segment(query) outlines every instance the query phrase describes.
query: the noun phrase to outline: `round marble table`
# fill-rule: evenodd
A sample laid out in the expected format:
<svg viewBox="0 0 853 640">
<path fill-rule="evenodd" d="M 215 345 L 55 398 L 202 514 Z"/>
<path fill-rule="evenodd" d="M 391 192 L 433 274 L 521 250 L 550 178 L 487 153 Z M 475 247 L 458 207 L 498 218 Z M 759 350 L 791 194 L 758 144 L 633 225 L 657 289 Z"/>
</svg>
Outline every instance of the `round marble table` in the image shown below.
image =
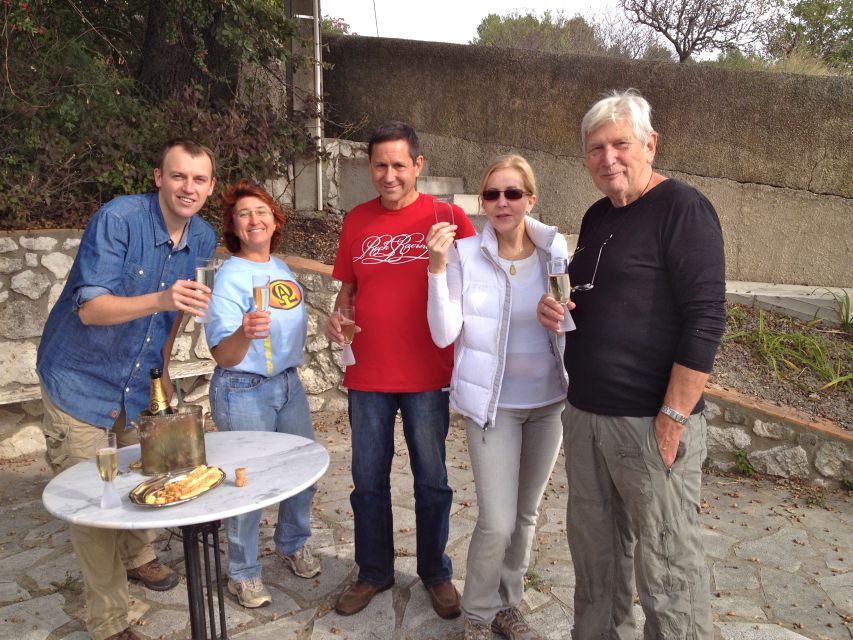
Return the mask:
<svg viewBox="0 0 853 640">
<path fill-rule="evenodd" d="M 42 499 L 46 509 L 55 516 L 72 523 L 94 527 L 121 529 L 144 529 L 180 527 L 183 535 L 192 634 L 194 639 L 207 637 L 199 549 L 200 540 L 204 553 L 208 607 L 210 611 L 211 638 L 216 638 L 212 593 L 214 585 L 218 592 L 221 638 L 226 638 L 222 587 L 220 580 L 218 533 L 220 520 L 275 504 L 298 493 L 316 482 L 330 466 L 328 452 L 318 443 L 298 436 L 262 431 L 218 432 L 204 434 L 207 465 L 221 468 L 227 476 L 221 485 L 189 502 L 167 507 L 144 507 L 131 503 L 128 496 L 131 489 L 148 477 L 129 469 L 129 465 L 140 458 L 139 445 L 119 449 L 119 475 L 114 482 L 121 499 L 120 507 L 104 510 L 100 508 L 102 485 L 93 459 L 84 461 L 60 473 L 45 488 Z M 234 485 L 236 467 L 246 467 L 248 484 L 239 488 Z M 215 572 L 212 580 L 208 552 L 208 537 L 212 538 Z"/>
</svg>

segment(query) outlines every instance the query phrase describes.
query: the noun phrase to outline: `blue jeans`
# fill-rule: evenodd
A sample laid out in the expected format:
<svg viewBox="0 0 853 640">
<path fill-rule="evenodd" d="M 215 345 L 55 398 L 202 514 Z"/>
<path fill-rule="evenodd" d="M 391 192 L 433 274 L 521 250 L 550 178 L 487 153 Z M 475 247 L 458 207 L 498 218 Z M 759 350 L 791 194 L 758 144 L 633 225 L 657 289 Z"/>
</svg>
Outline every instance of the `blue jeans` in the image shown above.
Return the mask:
<svg viewBox="0 0 853 640">
<path fill-rule="evenodd" d="M 452 578 L 452 564 L 445 551 L 449 530 L 449 516 L 453 493 L 448 484 L 445 462 L 445 441 L 449 427 L 449 397 L 446 391 L 403 393 L 368 392 L 348 390 L 349 416 L 352 434 L 352 472 L 354 488 L 350 498 L 355 522 L 355 560 L 359 567 L 359 580 L 372 585 L 386 585 L 394 580 L 394 548 L 390 477 L 394 446 L 394 427 L 397 410 L 401 413 L 414 481 L 417 549 L 417 573 L 427 587 L 443 584 Z"/>
<path fill-rule="evenodd" d="M 211 380 L 210 391 L 211 413 L 219 429 L 223 431 L 243 431 L 260 430 L 291 434 L 315 440 L 306 394 L 294 367 L 272 377 L 224 370 L 217 367 Z M 226 528 L 228 541 L 228 576 L 234 580 L 244 580 L 261 575 L 261 566 L 258 559 L 259 531 L 262 509 L 228 519 Z M 280 503 L 274 537 L 275 547 L 280 554 L 289 555 L 300 549 L 310 537 L 310 509 L 316 487 L 311 487 Z"/>
</svg>

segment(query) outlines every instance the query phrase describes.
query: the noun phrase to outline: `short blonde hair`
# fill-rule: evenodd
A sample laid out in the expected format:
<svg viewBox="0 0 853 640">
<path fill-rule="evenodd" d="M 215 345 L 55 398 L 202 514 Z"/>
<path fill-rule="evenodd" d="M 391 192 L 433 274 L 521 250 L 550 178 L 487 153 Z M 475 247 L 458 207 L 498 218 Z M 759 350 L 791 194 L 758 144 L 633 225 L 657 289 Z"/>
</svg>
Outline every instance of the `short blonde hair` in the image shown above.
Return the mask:
<svg viewBox="0 0 853 640">
<path fill-rule="evenodd" d="M 525 158 L 517 154 L 508 154 L 497 157 L 488 165 L 484 171 L 480 182 L 479 193 L 481 195 L 485 188 L 489 179 L 495 172 L 506 169 L 514 169 L 519 173 L 522 179 L 524 190 L 533 195 L 537 195 L 537 187 L 535 177 L 532 168 Z"/>
</svg>

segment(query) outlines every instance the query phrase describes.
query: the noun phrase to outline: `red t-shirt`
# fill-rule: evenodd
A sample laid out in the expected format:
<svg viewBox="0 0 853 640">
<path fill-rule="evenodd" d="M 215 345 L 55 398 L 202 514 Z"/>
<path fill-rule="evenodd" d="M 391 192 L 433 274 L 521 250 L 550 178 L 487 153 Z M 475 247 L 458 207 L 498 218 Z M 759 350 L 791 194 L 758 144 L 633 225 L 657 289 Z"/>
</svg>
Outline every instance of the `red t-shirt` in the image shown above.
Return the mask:
<svg viewBox="0 0 853 640">
<path fill-rule="evenodd" d="M 448 386 L 452 368 L 452 346 L 441 350 L 432 341 L 427 321 L 428 252 L 425 241 L 428 230 L 435 222 L 433 197 L 420 193 L 415 202 L 399 210 L 388 210 L 382 206 L 379 198 L 358 205 L 345 216 L 333 272 L 333 278 L 355 285 L 355 322 L 361 329 L 351 344 L 357 364 L 347 366 L 343 383 L 347 388 L 363 391 L 394 392 L 416 392 L 436 390 Z M 460 207 L 454 207 L 454 220 L 458 226 L 457 239 L 475 235 L 476 231 Z"/>
</svg>

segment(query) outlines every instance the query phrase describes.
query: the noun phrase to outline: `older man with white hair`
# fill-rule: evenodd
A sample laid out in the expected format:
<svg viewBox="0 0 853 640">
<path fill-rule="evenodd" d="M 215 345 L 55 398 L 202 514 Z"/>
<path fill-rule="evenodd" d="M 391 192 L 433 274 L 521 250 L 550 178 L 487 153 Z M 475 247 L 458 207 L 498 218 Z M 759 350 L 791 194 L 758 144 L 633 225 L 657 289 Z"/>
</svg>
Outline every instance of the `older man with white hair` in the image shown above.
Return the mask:
<svg viewBox="0 0 853 640">
<path fill-rule="evenodd" d="M 634 575 L 645 617 L 645 640 L 713 638 L 708 577 L 698 520 L 702 463 L 706 455 L 703 391 L 724 329 L 725 272 L 722 230 L 714 207 L 697 189 L 659 174 L 652 168 L 658 137 L 650 122 L 651 105 L 634 90 L 614 93 L 596 103 L 583 118 L 581 131 L 588 170 L 595 185 L 606 196 L 592 205 L 583 218 L 577 248 L 569 268 L 573 289 L 571 308 L 577 330 L 567 334 L 564 358 L 570 381 L 563 427 L 569 488 L 567 534 L 576 573 L 574 640 L 635 637 L 632 604 Z M 540 301 L 538 317 L 543 325 L 556 332 L 563 308 L 548 294 Z"/>
</svg>

